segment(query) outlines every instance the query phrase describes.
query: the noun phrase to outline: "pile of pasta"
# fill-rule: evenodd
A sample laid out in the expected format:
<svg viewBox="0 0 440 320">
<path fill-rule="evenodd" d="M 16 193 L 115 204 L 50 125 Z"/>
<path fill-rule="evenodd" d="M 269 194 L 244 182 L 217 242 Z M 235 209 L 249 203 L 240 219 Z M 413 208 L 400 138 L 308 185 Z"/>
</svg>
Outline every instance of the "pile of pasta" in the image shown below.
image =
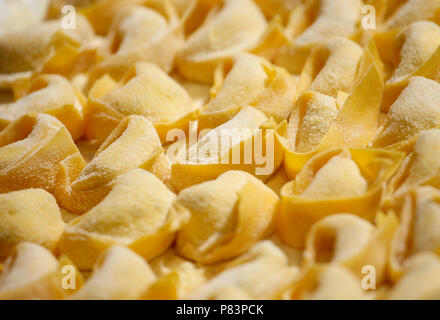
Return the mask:
<svg viewBox="0 0 440 320">
<path fill-rule="evenodd" d="M 37 10 L 24 1 L 2 0 L 0 18 L 0 299 L 440 299 L 440 0 L 36 0 Z M 264 151 L 272 166 L 265 172 L 259 159 L 242 164 L 206 159 L 190 162 L 179 152 L 209 151 L 211 136 L 233 129 L 244 130 L 216 160 L 223 159 L 257 138 L 275 143 Z M 201 137 L 180 149 L 168 137 L 172 131 Z"/>
</svg>

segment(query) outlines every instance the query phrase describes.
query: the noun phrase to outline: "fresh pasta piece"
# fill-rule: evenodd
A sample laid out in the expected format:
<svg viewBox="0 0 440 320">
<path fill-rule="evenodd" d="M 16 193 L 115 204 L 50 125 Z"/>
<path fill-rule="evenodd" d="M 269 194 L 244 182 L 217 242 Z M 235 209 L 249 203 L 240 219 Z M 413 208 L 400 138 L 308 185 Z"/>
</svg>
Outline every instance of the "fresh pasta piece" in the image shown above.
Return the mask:
<svg viewBox="0 0 440 320">
<path fill-rule="evenodd" d="M 14 246 L 22 241 L 30 241 L 41 245 L 53 251 L 57 245 L 60 237 L 64 229 L 65 225 L 61 217 L 60 211 L 54 198 L 51 194 L 42 189 L 28 189 L 2 194 L 0 194 L 0 259 L 6 258 L 11 252 Z"/>
<path fill-rule="evenodd" d="M 212 11 L 208 16 L 202 26 L 190 36 L 177 58 L 177 64 L 180 72 L 186 79 L 207 83 L 212 83 L 214 72 L 218 64 L 231 58 L 237 53 L 250 50 L 256 47 L 267 26 L 267 23 L 262 13 L 256 4 L 250 0 L 225 0 L 222 7 Z"/>
<path fill-rule="evenodd" d="M 284 67 L 292 73 L 300 73 L 308 56 L 313 48 L 322 43 L 335 37 L 349 37 L 355 33 L 357 24 L 361 13 L 362 1 L 358 0 L 311 0 L 306 2 L 291 13 L 288 28 L 287 26 L 288 33 L 293 39 L 292 43 L 281 48 L 276 58 L 275 63 Z"/>
<path fill-rule="evenodd" d="M 29 27 L 38 25 L 43 19 L 47 9 L 49 0 L 32 1 L 32 2 L 20 0 L 8 0 L 0 2 L 0 34 L 9 31 L 18 31 Z"/>
<path fill-rule="evenodd" d="M 385 119 L 373 144 L 376 147 L 398 148 L 408 143 L 408 141 L 417 135 L 422 131 L 440 126 L 440 84 L 432 80 L 421 77 L 412 77 L 409 81 L 406 87 L 391 106 L 389 111 Z"/>
<path fill-rule="evenodd" d="M 157 174 L 163 180 L 167 179 L 161 167 L 166 161 L 158 136 L 151 122 L 143 117 L 134 115 L 124 118 L 108 137 L 97 151 L 93 160 L 86 165 L 78 166 L 78 157 L 70 157 L 61 162 L 57 178 L 57 188 L 55 192 L 55 196 L 62 207 L 73 213 L 81 214 L 89 210 L 100 202 L 110 191 L 117 177 L 131 169 L 140 168 L 146 169 Z"/>
<path fill-rule="evenodd" d="M 413 190 L 408 193 L 401 199 L 397 209 L 400 211 L 400 224 L 394 236 L 390 252 L 390 271 L 390 278 L 395 282 L 403 276 L 406 260 L 407 258 L 415 254 L 426 252 L 431 252 L 436 253 L 440 252 L 440 238 L 438 235 L 438 230 L 440 223 L 440 194 L 439 190 L 429 186 L 424 186 Z"/>
<path fill-rule="evenodd" d="M 70 257 L 80 269 L 91 269 L 100 254 L 108 248 L 115 244 L 126 245 L 146 259 L 150 259 L 164 252 L 173 241 L 176 231 L 187 216 L 186 211 L 178 208 L 173 203 L 176 197 L 158 178 L 151 173 L 142 169 L 133 169 L 117 178 L 110 192 L 101 202 L 86 213 L 70 222 L 66 227 L 60 241 L 60 252 Z"/>
<path fill-rule="evenodd" d="M 425 183 L 435 176 L 440 170 L 440 129 L 431 129 L 422 132 L 415 142 L 412 152 L 407 156 L 398 172 L 391 180 L 387 191 L 389 197 L 399 197 L 415 187 Z"/>
<path fill-rule="evenodd" d="M 99 258 L 90 277 L 79 290 L 67 298 L 74 300 L 83 300 L 87 299 L 96 300 L 125 300 L 138 299 L 142 294 L 157 278 L 146 261 L 128 248 L 118 245 L 114 245 L 103 253 Z"/>
<path fill-rule="evenodd" d="M 177 198 L 177 203 L 190 211 L 191 215 L 190 219 L 178 232 L 176 243 L 177 252 L 184 257 L 203 263 L 213 263 L 235 257 L 249 249 L 253 244 L 262 239 L 273 231 L 274 223 L 278 208 L 279 200 L 278 196 L 260 181 L 248 173 L 240 171 L 229 171 L 219 176 L 216 180 L 207 182 L 190 187 L 181 191 Z"/>
<path fill-rule="evenodd" d="M 85 18 L 78 14 L 76 24 L 75 30 L 66 30 L 62 28 L 60 20 L 48 21 L 38 25 L 30 27 L 24 30 L 8 32 L 0 35 L 0 87 L 8 87 L 17 79 L 23 78 L 32 73 L 42 71 L 48 73 L 56 73 L 66 75 L 71 73 L 77 67 L 77 62 L 81 55 L 87 53 L 86 43 L 91 43 L 94 38 L 93 31 Z"/>
<path fill-rule="evenodd" d="M 277 139 L 280 143 L 285 153 L 284 167 L 288 176 L 292 179 L 302 169 L 306 162 L 318 152 L 338 147 L 367 147 L 375 137 L 377 133 L 381 99 L 383 91 L 383 82 L 381 74 L 374 62 L 374 57 L 366 50 L 362 59 L 357 76 L 358 80 L 352 93 L 348 96 L 342 92 L 338 92 L 336 99 L 316 92 L 307 92 L 300 96 L 290 116 L 287 132 L 283 135 L 278 134 Z"/>
<path fill-rule="evenodd" d="M 354 42 L 345 38 L 338 37 L 329 40 L 312 52 L 302 71 L 298 90 L 302 91 L 306 89 L 319 92 L 336 98 L 339 91 L 347 92 L 351 92 L 352 87 L 357 76 L 358 68 L 363 52 L 362 48 Z"/>
<path fill-rule="evenodd" d="M 167 152 L 172 161 L 171 172 L 171 185 L 177 192 L 192 185 L 217 178 L 221 174 L 230 170 L 241 170 L 251 173 L 263 181 L 267 181 L 277 170 L 282 163 L 283 155 L 282 148 L 275 137 L 275 133 L 284 129 L 282 125 L 277 127 L 273 122 L 269 121 L 263 113 L 251 107 L 244 107 L 229 121 L 210 131 L 193 144 L 186 147 L 186 140 L 178 140 Z"/>
<path fill-rule="evenodd" d="M 391 290 L 387 296 L 388 299 L 393 300 L 435 300 L 440 299 L 440 262 L 438 256 L 431 253 L 422 253 L 414 256 L 405 263 L 404 274 L 402 277 Z"/>
<path fill-rule="evenodd" d="M 77 169 L 83 165 L 84 161 L 72 139 L 69 133 L 62 123 L 55 118 L 47 114 L 32 114 L 24 116 L 9 124 L 4 130 L 0 132 L 0 193 L 32 188 L 42 188 L 53 193 L 56 187 L 56 179 L 58 172 L 59 163 L 67 159 L 73 158 L 77 159 L 77 163 L 72 163 L 72 170 Z"/>
<path fill-rule="evenodd" d="M 133 65 L 138 62 L 150 62 L 155 64 L 167 72 L 171 71 L 176 54 L 183 44 L 183 30 L 175 12 L 167 6 L 166 17 L 155 11 L 146 7 L 135 5 L 129 7 L 122 3 L 118 6 L 122 6 L 114 18 L 107 37 L 106 45 L 101 53 L 103 55 L 102 60 L 92 68 L 90 78 L 90 83 L 104 75 L 108 74 L 119 81 L 129 69 Z M 104 11 L 108 10 L 107 6 Z M 114 1 L 115 5 L 118 3 Z"/>
<path fill-rule="evenodd" d="M 279 248 L 269 241 L 262 241 L 253 246 L 248 252 L 237 258 L 229 262 L 224 266 L 224 270 L 212 279 L 189 295 L 188 298 L 210 300 L 214 299 L 223 300 L 237 299 L 241 300 L 246 299 L 279 299 L 283 291 L 295 280 L 298 270 L 294 267 L 289 267 L 287 257 Z"/>
<path fill-rule="evenodd" d="M 272 117 L 277 122 L 287 119 L 293 106 L 296 93 L 295 83 L 293 78 L 289 75 L 287 71 L 279 67 L 274 66 L 265 59 L 257 56 L 246 53 L 240 53 L 234 59 L 234 63 L 233 67 L 221 84 L 221 87 L 218 92 L 202 110 L 198 116 L 199 124 L 202 128 L 213 128 L 227 121 L 237 113 L 237 110 L 245 106 L 251 106 L 264 113 L 268 118 Z"/>
<path fill-rule="evenodd" d="M 148 300 L 170 300 L 183 299 L 191 293 L 199 288 L 205 283 L 206 283 L 211 273 L 206 267 L 196 264 L 177 255 L 174 249 L 169 249 L 166 253 L 152 260 L 150 264 L 153 270 L 158 276 L 158 280 L 152 284 L 142 298 Z"/>
<path fill-rule="evenodd" d="M 86 113 L 86 135 L 88 139 L 99 145 L 103 142 L 125 116 L 134 115 L 144 116 L 153 123 L 162 141 L 165 141 L 168 130 L 181 126 L 192 117 L 193 108 L 191 99 L 185 89 L 154 64 L 146 63 L 136 63 L 127 73 L 121 84 L 117 85 L 106 76 L 97 82 L 89 94 L 89 100 Z M 102 95 L 105 90 L 109 92 Z"/>
<path fill-rule="evenodd" d="M 304 274 L 301 278 L 294 286 L 292 291 L 288 297 L 294 300 L 365 300 L 373 298 L 366 292 L 362 289 L 360 280 L 352 273 L 348 270 L 338 265 L 331 264 L 329 265 L 315 265 L 305 270 Z"/>
<path fill-rule="evenodd" d="M 314 223 L 327 216 L 342 212 L 351 213 L 373 222 L 377 209 L 381 203 L 383 184 L 394 174 L 403 158 L 403 153 L 376 149 L 334 149 L 319 154 L 309 160 L 293 181 L 286 184 L 281 191 L 281 208 L 277 223 L 278 234 L 285 243 L 291 246 L 300 248 L 304 246 L 306 236 Z"/>
<path fill-rule="evenodd" d="M 396 28 L 400 28 L 409 25 L 413 22 L 423 20 L 429 20 L 438 18 L 440 7 L 440 2 L 437 0 L 407 0 L 405 4 L 400 7 L 387 21 L 385 26 L 389 29 Z"/>
<path fill-rule="evenodd" d="M 97 34 L 101 35 L 105 35 L 108 33 L 113 21 L 114 17 L 125 7 L 129 5 L 137 5 L 141 4 L 145 2 L 145 0 L 94 0 L 84 6 L 84 8 L 81 8 L 80 13 L 84 15 L 90 22 L 94 29 Z"/>
<path fill-rule="evenodd" d="M 64 294 L 61 285 L 61 279 L 59 276 L 59 264 L 55 257 L 45 248 L 37 244 L 29 242 L 21 242 L 16 247 L 14 251 L 9 257 L 6 262 L 0 277 L 0 299 L 64 299 Z"/>
<path fill-rule="evenodd" d="M 399 56 L 400 56 L 399 63 L 387 83 L 388 84 L 394 84 L 407 79 L 425 63 L 433 54 L 440 45 L 440 27 L 435 23 L 427 21 L 419 21 L 413 23 L 403 30 L 398 37 L 398 41 L 403 41 Z"/>
<path fill-rule="evenodd" d="M 268 18 L 272 18 L 277 15 L 281 15 L 284 20 L 288 20 L 291 11 L 295 9 L 303 0 L 255 0 L 260 7 Z"/>
<path fill-rule="evenodd" d="M 397 219 L 393 216 L 388 216 L 378 215 L 376 229 L 370 222 L 351 214 L 336 214 L 324 218 L 315 223 L 308 233 L 306 243 L 306 248 L 304 254 L 304 263 L 306 266 L 323 263 L 336 263 L 348 268 L 356 275 L 360 278 L 364 277 L 363 271 L 363 267 L 367 265 L 375 268 L 375 277 L 376 285 L 381 284 L 385 278 L 387 269 L 388 248 L 398 224 Z"/>
<path fill-rule="evenodd" d="M 47 113 L 59 119 L 69 131 L 75 141 L 82 136 L 84 130 L 83 109 L 77 94 L 71 84 L 63 77 L 56 75 L 41 75 L 32 80 L 23 96 L 14 103 L 0 105 L 0 130 L 4 128 L 9 124 L 26 114 L 34 112 Z"/>
<path fill-rule="evenodd" d="M 339 111 L 338 106 L 335 99 L 329 96 L 319 93 L 320 92 L 309 91 L 300 96 L 297 102 L 297 106 L 290 116 L 287 134 L 287 139 L 292 145 L 292 149 L 299 153 L 305 153 L 310 152 L 318 148 L 321 141 L 337 116 Z"/>
</svg>

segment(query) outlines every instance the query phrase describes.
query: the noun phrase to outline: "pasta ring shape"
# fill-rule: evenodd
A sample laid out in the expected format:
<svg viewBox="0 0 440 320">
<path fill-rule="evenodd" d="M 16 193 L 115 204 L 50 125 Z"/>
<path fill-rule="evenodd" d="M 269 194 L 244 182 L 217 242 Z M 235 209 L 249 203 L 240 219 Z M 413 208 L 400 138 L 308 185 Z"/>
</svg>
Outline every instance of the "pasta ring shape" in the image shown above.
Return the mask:
<svg viewBox="0 0 440 320">
<path fill-rule="evenodd" d="M 5 33 L 0 36 L 0 87 L 8 88 L 13 84 L 16 79 L 26 78 L 33 73 L 43 72 L 48 73 L 56 73 L 66 75 L 70 74 L 75 67 L 77 67 L 77 62 L 81 55 L 85 57 L 90 54 L 85 44 L 94 40 L 94 33 L 87 20 L 78 14 L 77 21 L 77 25 L 75 30 L 64 30 L 61 26 L 61 21 L 57 20 L 46 22 L 39 25 L 23 30 Z"/>
<path fill-rule="evenodd" d="M 275 66 L 264 59 L 257 56 L 246 53 L 239 53 L 234 59 L 233 67 L 221 84 L 215 84 L 221 88 L 206 106 L 201 110 L 197 117 L 200 128 L 215 128 L 228 120 L 236 114 L 238 110 L 244 106 L 251 106 L 262 112 L 269 118 L 271 117 L 278 123 L 286 119 L 289 115 L 293 106 L 296 94 L 296 88 L 294 80 L 284 69 Z"/>
<path fill-rule="evenodd" d="M 219 176 L 216 180 L 207 182 L 187 188 L 180 192 L 177 198 L 177 203 L 190 211 L 191 216 L 187 223 L 182 226 L 177 235 L 176 248 L 178 254 L 195 261 L 210 264 L 235 257 L 245 252 L 255 243 L 268 235 L 273 231 L 275 219 L 278 211 L 279 199 L 277 195 L 260 181 L 248 173 L 240 171 L 229 171 Z"/>
<path fill-rule="evenodd" d="M 52 115 L 62 122 L 69 131 L 75 141 L 83 135 L 84 129 L 83 109 L 78 95 L 70 83 L 63 77 L 56 75 L 41 75 L 32 80 L 24 94 L 19 100 L 13 103 L 0 106 L 0 130 L 24 115 L 33 112 L 46 113 Z"/>
<path fill-rule="evenodd" d="M 409 256 L 425 252 L 440 253 L 440 239 L 436 230 L 439 223 L 440 211 L 440 194 L 438 190 L 428 186 L 423 186 L 414 189 L 407 193 L 403 198 L 400 210 L 400 224 L 393 240 L 390 253 L 390 278 L 395 282 L 403 275 L 405 266 L 405 259 Z"/>
<path fill-rule="evenodd" d="M 399 149 L 405 146 L 422 131 L 429 129 L 439 127 L 440 111 L 439 105 L 440 91 L 440 84 L 432 80 L 417 76 L 409 79 L 406 86 L 395 101 L 391 106 L 381 127 L 377 136 L 373 142 L 373 147 L 386 147 L 390 149 Z"/>
<path fill-rule="evenodd" d="M 376 272 L 376 285 L 380 285 L 385 280 L 387 269 L 388 249 L 398 224 L 397 217 L 390 215 L 391 216 L 378 215 L 376 228 L 369 222 L 354 215 L 348 214 L 336 214 L 323 218 L 314 224 L 307 235 L 306 246 L 304 254 L 304 266 L 308 266 L 321 263 L 334 263 L 339 264 L 349 269 L 360 278 L 364 276 L 361 269 L 366 265 L 373 266 Z"/>
<path fill-rule="evenodd" d="M 207 282 L 208 278 L 211 274 L 208 268 L 194 263 L 178 256 L 173 248 L 170 248 L 167 252 L 151 261 L 150 265 L 155 273 L 158 277 L 157 281 L 151 285 L 147 291 L 142 297 L 142 299 L 149 300 L 172 300 L 183 299 L 189 295 L 193 291 L 197 289 Z"/>
<path fill-rule="evenodd" d="M 267 23 L 257 4 L 250 0 L 225 0 L 222 8 L 218 10 L 214 10 L 212 14 L 207 17 L 203 25 L 189 37 L 180 53 L 177 55 L 177 65 L 180 72 L 184 77 L 190 80 L 206 83 L 212 83 L 214 78 L 214 72 L 219 63 L 229 60 L 237 53 L 251 50 L 257 47 L 260 39 L 263 35 L 267 27 Z"/>
<path fill-rule="evenodd" d="M 202 299 L 206 300 L 213 299 L 224 300 L 241 299 L 279 299 L 283 291 L 294 281 L 298 271 L 295 267 L 289 267 L 287 257 L 279 248 L 269 241 L 261 241 L 255 245 L 245 254 L 227 263 L 223 271 L 187 297 L 198 300 Z M 277 272 L 271 272 L 276 268 Z"/>
<path fill-rule="evenodd" d="M 284 167 L 288 176 L 293 179 L 305 164 L 309 160 L 319 152 L 333 148 L 346 146 L 351 147 L 366 147 L 376 137 L 378 120 L 383 87 L 381 74 L 369 53 L 365 52 L 365 72 L 360 67 L 360 80 L 350 95 L 346 98 L 340 94 L 336 101 L 322 94 L 306 92 L 299 98 L 289 120 L 289 126 L 286 139 L 283 134 L 277 134 L 277 138 L 285 153 Z M 304 139 L 312 143 L 306 149 L 302 146 Z"/>
<path fill-rule="evenodd" d="M 393 300 L 413 300 L 417 299 L 424 300 L 435 300 L 440 298 L 440 284 L 439 280 L 440 266 L 440 262 L 437 256 L 431 253 L 421 253 L 416 255 L 406 262 L 403 276 L 390 291 L 387 296 L 388 299 Z"/>
<path fill-rule="evenodd" d="M 359 20 L 362 6 L 362 1 L 358 0 L 309 0 L 299 6 L 291 13 L 286 33 L 292 38 L 292 43 L 285 46 L 281 47 L 275 59 L 275 63 L 285 68 L 292 73 L 300 73 L 308 56 L 315 46 L 335 37 L 349 37 L 355 33 L 357 21 Z"/>
<path fill-rule="evenodd" d="M 167 133 L 170 129 L 183 126 L 190 119 L 194 117 L 194 110 L 190 96 L 179 84 L 154 64 L 146 63 L 136 63 L 127 73 L 120 85 L 116 84 L 113 80 L 105 76 L 96 82 L 89 94 L 89 99 L 86 114 L 86 135 L 88 139 L 99 145 L 103 142 L 125 116 L 134 115 L 143 116 L 151 121 L 159 134 L 161 141 L 165 141 Z"/>
<path fill-rule="evenodd" d="M 84 161 L 69 133 L 60 121 L 50 115 L 33 113 L 35 114 L 25 115 L 8 125 L 0 134 L 0 193 L 32 188 L 43 188 L 49 192 L 53 193 L 56 187 L 56 178 L 58 173 L 59 163 L 69 158 L 74 157 L 79 160 L 72 169 L 82 165 Z"/>
<path fill-rule="evenodd" d="M 425 184 L 436 176 L 440 169 L 440 164 L 438 160 L 440 156 L 440 129 L 431 129 L 422 132 L 417 138 L 411 151 L 412 151 L 404 160 L 401 167 L 394 177 L 389 181 L 387 193 L 388 197 L 392 198 L 396 198 L 403 195 L 413 188 Z"/>
<path fill-rule="evenodd" d="M 313 224 L 324 217 L 341 212 L 351 213 L 372 222 L 381 203 L 383 183 L 393 175 L 403 159 L 404 154 L 400 152 L 375 149 L 352 149 L 334 149 L 320 153 L 311 159 L 298 174 L 294 180 L 284 185 L 281 191 L 281 209 L 277 224 L 278 235 L 287 245 L 300 248 L 304 247 L 306 236 Z"/>
<path fill-rule="evenodd" d="M 336 98 L 339 91 L 347 92 L 351 92 L 352 87 L 357 75 L 358 67 L 362 57 L 363 51 L 361 47 L 353 41 L 341 37 L 337 37 L 326 42 L 322 46 L 315 48 L 306 62 L 301 74 L 299 86 L 299 91 L 307 90 L 316 91 Z"/>
<path fill-rule="evenodd" d="M 327 265 L 314 265 L 307 269 L 306 270 L 301 278 L 293 287 L 288 297 L 293 300 L 366 300 L 372 298 L 361 287 L 361 283 L 357 277 L 348 270 L 341 266 L 333 264 Z"/>
<path fill-rule="evenodd" d="M 170 246 L 174 239 L 175 232 L 188 215 L 187 211 L 177 207 L 173 203 L 176 197 L 159 179 L 150 172 L 140 169 L 133 169 L 118 177 L 108 195 L 97 205 L 83 215 L 71 221 L 66 227 L 60 241 L 60 252 L 65 254 L 72 259 L 80 269 L 91 269 L 100 254 L 109 247 L 116 244 L 128 246 L 146 259 L 150 259 L 162 253 Z"/>
<path fill-rule="evenodd" d="M 151 122 L 142 116 L 128 116 L 121 121 L 100 147 L 91 162 L 85 165 L 84 161 L 75 156 L 67 158 L 61 162 L 57 180 L 58 186 L 54 194 L 61 206 L 72 213 L 81 214 L 89 210 L 96 205 L 106 196 L 113 186 L 115 178 L 131 169 L 142 168 L 153 172 L 165 179 L 160 168 L 166 160 L 159 138 Z"/>
<path fill-rule="evenodd" d="M 130 300 L 139 298 L 157 278 L 146 261 L 131 250 L 123 246 L 115 245 L 105 251 L 99 258 L 90 277 L 79 290 L 67 298 L 71 300 Z"/>
<path fill-rule="evenodd" d="M 244 107 L 232 119 L 207 133 L 196 144 L 186 147 L 186 142 L 178 141 L 173 145 L 172 149 L 168 148 L 167 153 L 176 156 L 172 159 L 171 172 L 171 184 L 176 192 L 196 184 L 211 180 L 230 170 L 242 170 L 255 175 L 263 181 L 267 181 L 277 170 L 281 166 L 283 158 L 283 151 L 275 136 L 276 132 L 282 132 L 284 128 L 283 124 L 277 127 L 272 124 L 263 113 L 251 107 Z M 266 158 L 266 164 L 250 152 L 249 146 L 256 145 L 257 141 L 261 141 L 261 150 Z M 240 155 L 239 163 L 234 162 L 235 155 Z M 197 162 L 192 158 L 197 155 Z M 246 155 L 250 158 L 245 163 Z M 224 143 L 226 138 L 228 144 Z"/>
<path fill-rule="evenodd" d="M 15 245 L 22 241 L 30 241 L 44 246 L 53 251 L 56 247 L 59 239 L 64 229 L 65 225 L 63 221 L 57 204 L 54 197 L 49 193 L 42 189 L 28 189 L 26 190 L 16 191 L 0 195 L 0 259 L 6 258 L 12 251 Z"/>
<path fill-rule="evenodd" d="M 400 28 L 409 25 L 413 22 L 423 20 L 433 20 L 438 21 L 439 16 L 440 4 L 439 0 L 407 0 L 386 22 L 385 26 L 387 29 Z"/>
<path fill-rule="evenodd" d="M 55 257 L 45 248 L 37 244 L 29 242 L 21 242 L 16 247 L 14 251 L 7 260 L 0 279 L 0 299 L 60 299 L 64 298 L 64 292 L 60 285 L 62 280 L 56 275 L 59 273 L 59 264 Z"/>
<path fill-rule="evenodd" d="M 89 83 L 91 84 L 105 74 L 108 74 L 115 79 L 120 80 L 131 66 L 139 62 L 149 62 L 155 64 L 166 72 L 171 71 L 177 51 L 183 46 L 183 27 L 172 7 L 167 6 L 167 2 L 165 2 L 166 10 L 165 14 L 168 20 L 154 10 L 141 6 L 124 6 L 114 17 L 109 33 L 106 40 L 106 44 L 101 52 L 101 60 L 91 69 Z M 104 11 L 108 11 L 107 7 Z"/>
</svg>

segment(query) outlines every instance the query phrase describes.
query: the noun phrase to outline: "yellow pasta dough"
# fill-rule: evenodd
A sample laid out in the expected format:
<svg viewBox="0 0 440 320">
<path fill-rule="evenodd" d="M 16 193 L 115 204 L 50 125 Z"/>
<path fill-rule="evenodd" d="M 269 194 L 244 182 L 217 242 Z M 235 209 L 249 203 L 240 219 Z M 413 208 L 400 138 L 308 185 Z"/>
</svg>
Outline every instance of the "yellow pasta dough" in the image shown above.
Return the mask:
<svg viewBox="0 0 440 320">
<path fill-rule="evenodd" d="M 203 108 L 198 116 L 199 124 L 200 128 L 213 128 L 223 123 L 231 118 L 236 113 L 238 109 L 249 105 L 263 112 L 267 117 L 271 117 L 278 122 L 287 119 L 293 106 L 294 101 L 296 94 L 296 89 L 294 79 L 283 69 L 275 66 L 271 64 L 266 60 L 257 56 L 245 53 L 240 53 L 235 57 L 233 67 L 222 82 L 221 87 L 216 94 L 207 105 Z"/>
<path fill-rule="evenodd" d="M 18 244 L 15 250 L 7 260 L 0 278 L 0 299 L 60 299 L 64 298 L 64 294 L 59 282 L 58 271 L 59 264 L 55 257 L 45 248 L 36 244 L 29 242 L 23 242 Z"/>
<path fill-rule="evenodd" d="M 78 169 L 84 161 L 81 156 L 69 133 L 62 123 L 52 116 L 45 114 L 35 114 L 25 115 L 8 125 L 0 134 L 0 193 L 30 188 L 42 188 L 50 192 L 54 192 L 56 185 L 56 181 L 60 162 L 70 158 L 74 158 L 78 159 L 77 163 L 72 164 L 72 169 Z"/>
<path fill-rule="evenodd" d="M 440 21 L 440 0 L 0 0 L 0 299 L 140 300 L 185 299 L 274 299 L 287 300 L 376 299 L 440 299 Z"/>
<path fill-rule="evenodd" d="M 10 104 L 0 105 L 0 128 L 4 128 L 9 124 L 26 114 L 34 112 L 45 113 L 52 115 L 59 119 L 66 127 L 69 131 L 75 141 L 82 136 L 84 130 L 83 109 L 78 96 L 71 84 L 63 77 L 56 75 L 42 75 L 32 80 L 23 96 L 15 102 Z"/>
<path fill-rule="evenodd" d="M 125 116 L 134 115 L 144 116 L 154 124 L 162 141 L 166 141 L 166 133 L 172 128 L 177 127 L 192 117 L 193 108 L 191 99 L 187 92 L 176 82 L 154 64 L 146 63 L 137 63 L 125 76 L 121 85 L 117 85 L 107 78 L 103 78 L 97 81 L 89 96 L 89 100 L 86 113 L 86 134 L 88 139 L 100 145 Z M 108 89 L 109 93 L 101 94 Z"/>
<path fill-rule="evenodd" d="M 61 206 L 69 211 L 79 214 L 86 212 L 101 201 L 112 188 L 115 178 L 131 169 L 142 168 L 155 172 L 164 179 L 160 166 L 166 160 L 157 134 L 151 122 L 144 117 L 132 115 L 125 118 L 112 132 L 100 147 L 92 160 L 87 165 L 76 156 L 69 157 L 60 163 L 60 167 L 57 177 L 58 184 L 55 195 Z"/>
<path fill-rule="evenodd" d="M 253 246 L 246 254 L 229 262 L 226 270 L 222 272 L 187 297 L 193 299 L 213 299 L 226 300 L 237 299 L 241 300 L 246 299 L 279 299 L 282 293 L 297 276 L 297 268 L 288 266 L 287 258 L 281 250 L 268 241 L 262 241 Z M 277 268 L 277 272 L 271 272 L 272 268 Z"/>
<path fill-rule="evenodd" d="M 53 196 L 46 191 L 41 189 L 29 189 L 2 194 L 0 194 L 0 259 L 6 258 L 11 252 L 14 246 L 22 241 L 31 241 L 42 245 L 46 247 L 50 250 L 54 250 L 63 231 L 65 226 L 56 202 Z"/>
<path fill-rule="evenodd" d="M 107 36 L 106 43 L 101 53 L 103 57 L 100 62 L 95 65 L 91 71 L 90 81 L 96 80 L 106 73 L 118 80 L 122 78 L 128 69 L 137 62 L 150 62 L 155 64 L 159 67 L 168 72 L 172 69 L 174 59 L 177 52 L 183 44 L 183 29 L 175 13 L 172 8 L 168 8 L 166 17 L 155 11 L 146 7 L 140 6 L 129 6 L 125 3 L 120 3 L 113 1 L 113 6 L 121 6 L 120 10 L 116 11 L 109 31 Z M 100 4 L 104 4 L 112 1 L 105 1 Z M 129 0 L 133 3 L 141 1 Z M 109 11 L 108 7 L 103 11 Z"/>
<path fill-rule="evenodd" d="M 383 188 L 383 182 L 388 180 L 397 169 L 403 157 L 403 153 L 370 149 L 335 149 L 319 154 L 312 158 L 298 174 L 294 180 L 284 185 L 281 191 L 281 208 L 278 222 L 278 234 L 283 241 L 292 247 L 303 247 L 306 236 L 309 232 L 311 226 L 317 221 L 329 215 L 344 212 L 355 214 L 368 220 L 373 221 L 376 211 L 380 207 Z"/>
<path fill-rule="evenodd" d="M 409 81 L 406 87 L 391 106 L 385 119 L 373 144 L 376 147 L 398 147 L 424 130 L 438 127 L 440 111 L 439 106 L 440 88 L 440 84 L 434 81 L 421 77 L 412 77 Z"/>
<path fill-rule="evenodd" d="M 230 59 L 237 53 L 250 50 L 257 46 L 259 39 L 267 27 L 267 23 L 261 11 L 253 1 L 249 0 L 225 0 L 223 6 L 217 10 L 212 11 L 203 24 L 196 32 L 192 34 L 185 44 L 177 59 L 178 66 L 181 73 L 187 78 L 191 80 L 196 80 L 201 82 L 212 83 L 214 71 L 218 64 L 225 60 Z"/>
<path fill-rule="evenodd" d="M 181 140 L 176 142 L 172 149 L 168 148 L 167 153 L 172 158 L 171 175 L 171 184 L 175 190 L 179 191 L 192 185 L 217 178 L 221 174 L 230 170 L 241 170 L 251 173 L 261 180 L 266 181 L 272 176 L 281 165 L 283 156 L 283 150 L 275 137 L 275 133 L 282 130 L 282 126 L 277 127 L 261 112 L 252 107 L 244 107 L 231 120 L 210 131 L 193 144 L 187 147 L 186 142 Z M 250 151 L 253 147 L 254 153 Z"/>
<path fill-rule="evenodd" d="M 178 231 L 176 246 L 178 253 L 193 260 L 205 263 L 213 263 L 234 257 L 246 251 L 250 246 L 270 233 L 273 229 L 273 224 L 277 213 L 279 199 L 277 195 L 260 181 L 251 175 L 241 171 L 230 171 L 223 174 L 215 180 L 196 185 L 183 190 L 177 197 L 177 203 L 186 208 L 192 213 L 188 222 Z"/>
<path fill-rule="evenodd" d="M 166 250 L 174 239 L 175 231 L 180 227 L 180 223 L 187 218 L 186 211 L 177 207 L 173 204 L 176 197 L 157 177 L 147 171 L 140 169 L 133 169 L 117 178 L 110 192 L 99 204 L 83 215 L 71 221 L 66 227 L 60 241 L 60 252 L 68 255 L 80 269 L 91 269 L 99 255 L 107 248 L 115 244 L 126 245 L 139 253 L 145 258 L 150 259 Z M 128 207 L 124 202 L 130 203 Z"/>
<path fill-rule="evenodd" d="M 100 300 L 106 300 L 111 299 L 115 300 L 132 299 L 139 298 L 145 290 L 147 290 L 156 277 L 147 262 L 135 253 L 128 249 L 122 246 L 114 245 L 103 253 L 99 258 L 90 277 L 78 291 L 68 298 L 74 300 L 78 299 L 83 300 L 87 299 Z"/>
</svg>

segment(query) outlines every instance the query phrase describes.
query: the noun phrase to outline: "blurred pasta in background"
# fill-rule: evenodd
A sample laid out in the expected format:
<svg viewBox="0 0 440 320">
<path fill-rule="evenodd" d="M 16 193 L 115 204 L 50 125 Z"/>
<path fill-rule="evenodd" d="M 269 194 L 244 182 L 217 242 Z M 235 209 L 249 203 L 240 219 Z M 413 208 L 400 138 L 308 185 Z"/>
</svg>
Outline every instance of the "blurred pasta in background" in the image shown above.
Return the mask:
<svg viewBox="0 0 440 320">
<path fill-rule="evenodd" d="M 440 299 L 440 0 L 0 0 L 0 299 Z M 65 269 L 75 275 L 67 282 Z"/>
</svg>

